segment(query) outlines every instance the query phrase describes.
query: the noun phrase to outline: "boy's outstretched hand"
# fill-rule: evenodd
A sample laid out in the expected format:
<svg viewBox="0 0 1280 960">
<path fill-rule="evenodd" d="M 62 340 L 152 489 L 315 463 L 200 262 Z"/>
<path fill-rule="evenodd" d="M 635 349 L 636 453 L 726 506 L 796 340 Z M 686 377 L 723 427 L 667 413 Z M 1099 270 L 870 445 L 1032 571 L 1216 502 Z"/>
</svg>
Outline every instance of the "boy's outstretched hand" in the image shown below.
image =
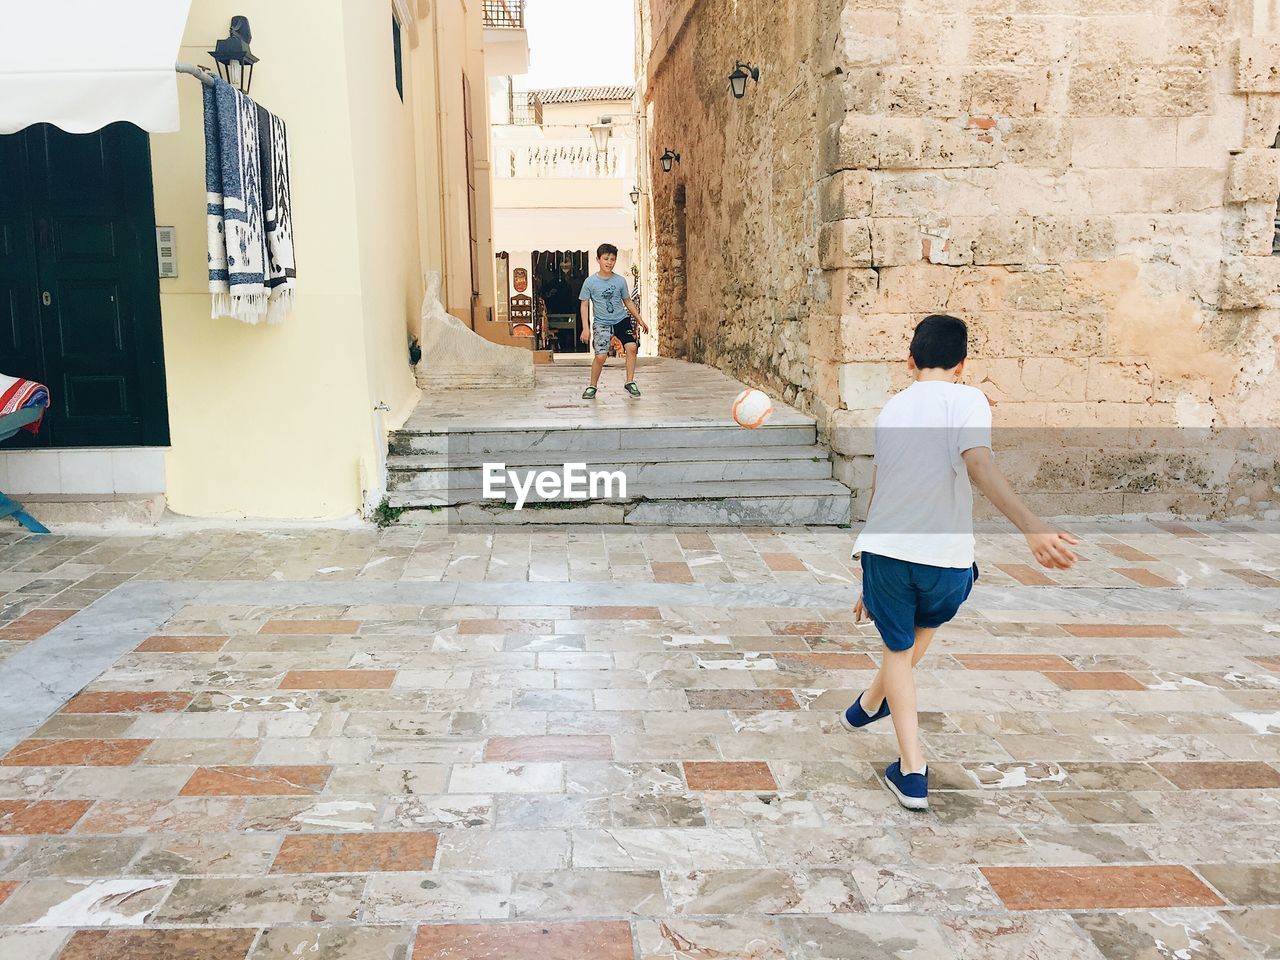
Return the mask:
<svg viewBox="0 0 1280 960">
<path fill-rule="evenodd" d="M 1025 536 L 1034 558 L 1045 568 L 1066 570 L 1072 567 L 1078 558 L 1069 546 L 1081 543 L 1079 538 L 1066 532 L 1046 527 L 1045 531 L 1029 532 Z"/>
<path fill-rule="evenodd" d="M 854 624 L 858 624 L 864 622 L 869 618 L 861 593 L 853 609 Z"/>
</svg>

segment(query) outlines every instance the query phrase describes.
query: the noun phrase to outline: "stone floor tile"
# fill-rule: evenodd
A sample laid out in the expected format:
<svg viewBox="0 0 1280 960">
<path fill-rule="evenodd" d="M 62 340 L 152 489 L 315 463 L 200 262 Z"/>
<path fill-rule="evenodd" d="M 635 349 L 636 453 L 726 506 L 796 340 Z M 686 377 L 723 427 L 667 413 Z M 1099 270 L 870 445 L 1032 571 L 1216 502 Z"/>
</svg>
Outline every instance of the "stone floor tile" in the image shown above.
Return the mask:
<svg viewBox="0 0 1280 960">
<path fill-rule="evenodd" d="M 1111 638 L 1150 639 L 1175 638 L 1183 635 L 1181 631 L 1168 624 L 1081 623 L 1065 623 L 1061 625 L 1071 636 L 1083 638 Z"/>
<path fill-rule="evenodd" d="M 72 935 L 58 960 L 115 960 L 122 957 L 131 960 L 244 960 L 258 933 L 257 929 L 171 929 L 163 930 L 79 930 Z"/>
<path fill-rule="evenodd" d="M 63 944 L 69 935 L 68 931 L 60 928 L 28 929 L 21 928 L 9 929 L 0 928 L 0 956 L 22 958 L 22 960 L 54 960 L 62 950 Z"/>
<path fill-rule="evenodd" d="M 1170 957 L 1212 958 L 1216 960 L 1248 960 L 1256 954 L 1216 911 L 1160 911 L 1162 912 L 1131 911 L 1123 913 L 1081 913 L 1074 916 L 1075 923 L 1091 938 L 1101 955 L 1109 960 L 1163 960 Z"/>
<path fill-rule="evenodd" d="M 56 837 L 33 840 L 4 864 L 3 876 L 24 879 L 30 878 L 119 876 L 142 847 L 143 839 Z"/>
<path fill-rule="evenodd" d="M 613 756 L 612 740 L 607 736 L 538 736 L 516 737 L 492 737 L 485 746 L 485 761 L 531 761 L 611 760 Z"/>
<path fill-rule="evenodd" d="M 391 687 L 395 679 L 395 671 L 385 670 L 293 670 L 286 673 L 280 683 L 280 689 L 318 690 L 339 689 L 386 689 Z"/>
<path fill-rule="evenodd" d="M 178 879 L 172 892 L 151 917 L 152 923 L 210 926 L 238 926 L 289 923 L 324 923 L 343 924 L 357 919 L 366 878 L 362 875 L 353 877 L 336 876 L 201 878 Z"/>
<path fill-rule="evenodd" d="M 772 918 L 734 916 L 736 917 L 641 919 L 634 920 L 640 960 L 686 960 L 690 958 L 749 960 L 786 960 L 786 948 Z"/>
<path fill-rule="evenodd" d="M 1071 664 L 1060 655 L 1052 654 L 1009 654 L 957 653 L 952 655 L 966 668 L 972 670 L 1011 671 L 1067 671 L 1072 669 Z"/>
<path fill-rule="evenodd" d="M 514 917 L 518 919 L 539 918 L 578 918 L 608 916 L 644 916 L 661 917 L 667 915 L 668 908 L 659 871 L 561 871 L 520 873 L 514 876 L 511 897 Z"/>
<path fill-rule="evenodd" d="M 248 960 L 296 960 L 303 957 L 309 960 L 408 960 L 410 945 L 414 931 L 412 927 L 393 927 L 313 928 L 276 926 L 263 931 Z"/>
<path fill-rule="evenodd" d="M 512 879 L 510 874 L 500 873 L 434 872 L 430 874 L 376 874 L 369 877 L 364 896 L 363 921 L 374 924 L 419 922 L 425 917 L 446 921 L 461 920 L 508 920 L 512 910 L 511 894 Z"/>
<path fill-rule="evenodd" d="M 203 835 L 182 834 L 172 835 L 164 834 L 137 842 L 142 844 L 141 851 L 124 872 L 136 876 L 198 876 L 221 875 L 258 876 L 266 874 L 281 842 L 278 837 L 265 834 L 224 834 Z M 127 847 L 130 841 L 112 838 L 111 843 Z"/>
<path fill-rule="evenodd" d="M 946 936 L 962 960 L 1096 960 L 1102 960 L 1103 955 L 1089 939 L 1074 924 L 1070 917 L 1045 913 L 1032 915 L 998 915 L 986 914 L 945 916 L 940 919 Z"/>
<path fill-rule="evenodd" d="M 243 811 L 243 801 L 238 799 L 208 798 L 183 798 L 170 801 L 150 800 L 99 800 L 77 826 L 77 834 L 104 835 L 173 832 L 218 832 L 231 830 L 240 819 Z"/>
<path fill-rule="evenodd" d="M 1230 926 L 1235 933 L 1254 950 L 1259 957 L 1269 960 L 1280 958 L 1280 908 L 1249 908 L 1222 911 L 1220 915 Z"/>
<path fill-rule="evenodd" d="M 1216 864 L 1197 865 L 1196 870 L 1220 893 L 1232 903 L 1241 906 L 1280 906 L 1280 864 L 1273 863 L 1261 864 Z"/>
<path fill-rule="evenodd" d="M 631 925 L 624 921 L 561 921 L 550 923 L 459 924 L 438 924 L 419 927 L 411 960 L 503 960 L 516 955 L 537 957 L 541 960 L 581 960 L 588 955 L 594 960 L 634 960 Z"/>
<path fill-rule="evenodd" d="M 1122 672 L 1104 671 L 1045 671 L 1044 675 L 1057 685 L 1066 690 L 1142 690 L 1146 689 L 1142 683 L 1128 674 Z"/>
<path fill-rule="evenodd" d="M 11 925 L 47 927 L 139 926 L 152 917 L 159 904 L 169 895 L 175 883 L 172 879 L 148 878 L 111 878 L 87 880 L 40 879 L 28 880 L 0 906 L 0 928 Z"/>
<path fill-rule="evenodd" d="M 214 636 L 153 636 L 144 641 L 135 650 L 140 653 L 176 653 L 215 652 L 222 649 L 230 638 L 226 636 Z"/>
<path fill-rule="evenodd" d="M 312 620 L 272 619 L 263 624 L 259 632 L 265 634 L 337 635 L 347 635 L 356 633 L 360 625 L 357 621 L 332 619 L 326 620 Z"/>
<path fill-rule="evenodd" d="M 105 714 L 120 713 L 152 713 L 179 712 L 189 706 L 193 698 L 190 693 L 174 691 L 150 691 L 146 692 L 111 692 L 81 693 L 71 699 L 62 709 L 63 713 Z"/>
<path fill-rule="evenodd" d="M 959 960 L 960 956 L 948 945 L 938 921 L 931 917 L 907 914 L 847 914 L 828 917 L 783 917 L 778 919 L 777 925 L 790 949 L 788 960 L 916 960 L 923 957 L 932 960 Z"/>
<path fill-rule="evenodd" d="M 1071 910 L 1176 907 L 1221 906 L 1223 901 L 1185 866 L 1161 865 L 1155 866 L 1036 867 L 988 867 L 981 870 L 1007 908 L 1013 910 Z"/>
</svg>

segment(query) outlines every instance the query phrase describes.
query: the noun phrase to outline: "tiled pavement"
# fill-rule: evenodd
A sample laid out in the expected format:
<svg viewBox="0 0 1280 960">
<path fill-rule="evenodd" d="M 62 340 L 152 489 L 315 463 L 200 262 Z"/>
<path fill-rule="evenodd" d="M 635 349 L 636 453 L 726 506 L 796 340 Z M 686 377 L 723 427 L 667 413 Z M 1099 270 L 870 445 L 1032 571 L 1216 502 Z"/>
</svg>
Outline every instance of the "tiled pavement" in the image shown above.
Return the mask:
<svg viewBox="0 0 1280 960">
<path fill-rule="evenodd" d="M 848 531 L 440 530 L 244 532 L 43 540 L 0 538 L 0 956 L 24 960 L 164 957 L 168 960 L 474 960 L 523 956 L 560 960 L 748 960 L 1163 958 L 1230 960 L 1280 955 L 1280 535 L 1259 525 L 1077 526 L 1087 561 L 1067 573 L 1034 570 L 1014 537 L 981 537 L 982 580 L 960 619 L 941 633 L 919 673 L 926 750 L 934 765 L 932 812 L 901 811 L 876 778 L 895 752 L 887 725 L 851 735 L 837 726 L 838 712 L 866 682 L 880 651 L 872 628 L 849 622 L 856 583 Z"/>
</svg>

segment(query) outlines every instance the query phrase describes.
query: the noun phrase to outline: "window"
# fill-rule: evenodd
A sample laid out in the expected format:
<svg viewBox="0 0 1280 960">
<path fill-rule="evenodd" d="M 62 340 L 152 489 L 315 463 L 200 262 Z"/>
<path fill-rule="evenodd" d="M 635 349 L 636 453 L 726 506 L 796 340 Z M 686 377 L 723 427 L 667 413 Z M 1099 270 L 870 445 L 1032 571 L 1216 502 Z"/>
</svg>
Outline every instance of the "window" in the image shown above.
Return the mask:
<svg viewBox="0 0 1280 960">
<path fill-rule="evenodd" d="M 402 30 L 398 19 L 393 12 L 392 23 L 392 35 L 396 89 L 402 102 L 404 98 L 403 67 L 402 40 Z"/>
</svg>

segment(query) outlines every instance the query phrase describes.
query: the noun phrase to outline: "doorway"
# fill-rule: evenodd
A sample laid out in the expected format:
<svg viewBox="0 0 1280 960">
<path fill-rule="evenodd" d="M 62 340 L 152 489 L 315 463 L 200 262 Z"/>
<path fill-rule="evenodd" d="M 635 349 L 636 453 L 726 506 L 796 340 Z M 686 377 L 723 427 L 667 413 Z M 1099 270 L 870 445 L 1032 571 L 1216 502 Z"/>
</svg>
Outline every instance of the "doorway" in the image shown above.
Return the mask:
<svg viewBox="0 0 1280 960">
<path fill-rule="evenodd" d="M 49 386 L 52 402 L 38 437 L 23 433 L 5 447 L 165 446 L 169 441 L 150 154 L 148 134 L 132 124 L 116 123 L 89 134 L 70 134 L 45 123 L 0 138 L 0 372 L 41 382 Z"/>
<path fill-rule="evenodd" d="M 553 350 L 558 353 L 573 353 L 588 352 L 589 346 L 580 341 L 581 330 L 579 296 L 582 286 L 591 271 L 591 256 L 587 250 L 559 250 L 555 251 L 534 251 L 531 258 L 533 299 L 537 312 L 545 315 L 545 328 Z"/>
</svg>

